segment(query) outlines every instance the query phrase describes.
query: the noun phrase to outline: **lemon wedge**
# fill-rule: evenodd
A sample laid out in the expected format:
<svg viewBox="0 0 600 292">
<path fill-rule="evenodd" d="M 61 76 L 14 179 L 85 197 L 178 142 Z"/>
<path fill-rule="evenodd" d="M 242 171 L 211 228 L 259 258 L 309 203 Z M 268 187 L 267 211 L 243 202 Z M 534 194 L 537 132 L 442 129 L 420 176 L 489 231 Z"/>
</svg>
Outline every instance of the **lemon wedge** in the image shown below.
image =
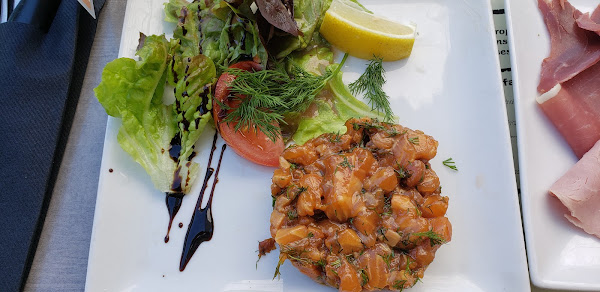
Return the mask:
<svg viewBox="0 0 600 292">
<path fill-rule="evenodd" d="M 332 44 L 342 50 L 347 52 L 352 56 L 364 59 L 372 59 L 374 55 L 383 58 L 384 61 L 392 61 L 401 59 L 410 56 L 415 39 L 415 26 L 411 24 L 402 24 L 377 16 L 366 11 L 363 8 L 348 0 L 334 0 L 325 15 L 320 30 L 321 35 Z"/>
</svg>

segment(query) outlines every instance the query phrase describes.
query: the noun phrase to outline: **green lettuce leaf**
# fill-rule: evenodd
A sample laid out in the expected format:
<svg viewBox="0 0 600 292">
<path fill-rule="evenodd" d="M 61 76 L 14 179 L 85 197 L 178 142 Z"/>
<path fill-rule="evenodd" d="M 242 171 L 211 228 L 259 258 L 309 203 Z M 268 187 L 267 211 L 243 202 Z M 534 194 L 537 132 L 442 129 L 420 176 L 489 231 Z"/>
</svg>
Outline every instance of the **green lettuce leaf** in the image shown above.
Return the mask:
<svg viewBox="0 0 600 292">
<path fill-rule="evenodd" d="M 156 188 L 164 192 L 170 192 L 173 180 L 173 174 L 177 168 L 177 163 L 169 156 L 170 143 L 177 131 L 177 125 L 172 107 L 163 105 L 162 96 L 166 79 L 166 72 L 169 46 L 164 36 L 147 36 L 143 46 L 137 53 L 141 61 L 125 58 L 119 58 L 107 64 L 102 73 L 102 80 L 98 87 L 94 89 L 96 96 L 109 115 L 121 119 L 122 123 L 117 136 L 119 144 L 131 157 L 143 167 L 150 176 Z"/>
<path fill-rule="evenodd" d="M 175 96 L 176 100 L 174 108 L 178 125 L 181 150 L 179 156 L 180 164 L 184 164 L 192 153 L 195 143 L 198 139 L 207 123 L 212 119 L 211 113 L 212 105 L 211 86 L 216 77 L 216 69 L 213 62 L 207 57 L 203 55 L 198 55 L 190 58 L 175 59 L 182 64 L 177 67 L 185 68 L 181 78 L 177 83 L 175 89 Z M 173 60 L 172 64 L 178 62 Z"/>
<path fill-rule="evenodd" d="M 299 123 L 296 131 L 292 137 L 296 143 L 302 145 L 307 141 L 324 133 L 346 133 L 346 128 L 344 125 L 345 121 L 335 112 L 330 104 L 322 100 L 316 100 L 314 103 L 317 108 L 318 114 L 313 117 L 301 119 Z"/>
<path fill-rule="evenodd" d="M 184 0 L 171 0 L 165 4 L 165 20 L 169 22 L 178 23 L 174 33 L 174 41 L 180 45 L 181 55 L 188 57 L 196 56 L 201 53 L 209 58 L 216 64 L 218 69 L 226 67 L 243 59 L 251 59 L 257 56 L 265 66 L 267 61 L 267 53 L 260 40 L 256 22 L 250 6 L 252 1 L 243 1 L 235 7 L 225 1 L 217 0 L 196 1 L 191 3 Z"/>
<path fill-rule="evenodd" d="M 165 21 L 173 23 L 178 23 L 179 21 L 179 15 L 181 8 L 188 5 L 190 3 L 185 0 L 169 0 L 168 2 L 164 3 L 165 19 Z"/>
<path fill-rule="evenodd" d="M 328 43 L 324 43 L 317 40 L 313 39 L 310 49 L 299 50 L 292 53 L 285 59 L 287 63 L 286 66 L 286 70 L 290 73 L 294 64 L 302 68 L 306 71 L 313 74 L 322 75 L 329 65 L 333 64 L 333 54 Z"/>
<path fill-rule="evenodd" d="M 303 49 L 307 47 L 313 38 L 313 35 L 318 34 L 318 29 L 319 29 L 324 15 L 331 4 L 332 0 L 296 0 L 294 3 L 294 18 L 302 34 L 296 37 L 290 35 L 282 37 L 276 37 L 269 42 L 273 44 L 270 49 L 272 54 L 278 59 L 282 58 L 288 55 L 293 51 Z"/>
<path fill-rule="evenodd" d="M 298 144 L 303 144 L 308 140 L 324 133 L 346 133 L 345 121 L 351 118 L 370 117 L 383 120 L 386 115 L 377 111 L 372 111 L 370 106 L 353 96 L 342 80 L 343 73 L 340 71 L 330 79 L 324 91 L 325 96 L 318 97 L 313 104 L 313 110 L 316 106 L 316 112 L 309 117 L 298 115 L 292 115 L 286 116 L 286 121 L 292 124 L 296 122 L 298 126 L 291 138 Z M 321 75 L 328 71 L 334 72 L 338 65 L 333 63 L 333 54 L 328 43 L 315 34 L 315 38 L 311 39 L 311 43 L 307 49 L 299 50 L 293 52 L 287 57 L 285 66 L 288 73 L 293 66 L 298 66 L 313 74 Z M 397 121 L 397 117 L 393 118 Z"/>
<path fill-rule="evenodd" d="M 139 61 L 127 58 L 121 58 L 108 63 L 102 74 L 102 81 L 95 90 L 96 96 L 108 114 L 122 120 L 117 139 L 121 147 L 137 162 L 143 167 L 150 176 L 156 188 L 164 192 L 188 192 L 199 171 L 199 166 L 191 161 L 194 145 L 211 117 L 211 84 L 216 78 L 215 66 L 210 59 L 202 55 L 183 57 L 184 52 L 178 42 L 168 42 L 163 35 L 142 37 L 142 46 L 137 53 Z M 163 97 L 166 83 L 174 87 L 175 102 L 168 105 L 164 104 Z"/>
<path fill-rule="evenodd" d="M 331 79 L 328 84 L 330 89 L 333 93 L 334 99 L 334 104 L 336 111 L 341 118 L 345 121 L 350 118 L 369 117 L 378 119 L 382 121 L 385 119 L 385 114 L 378 111 L 373 111 L 370 106 L 353 96 L 346 85 L 342 82 L 342 73 L 340 72 Z M 398 122 L 398 117 L 393 116 L 392 121 L 396 123 Z M 331 69 L 334 69 L 335 63 Z"/>
<path fill-rule="evenodd" d="M 197 2 L 189 3 L 184 0 L 171 0 L 165 3 L 165 20 L 169 22 L 177 23 L 177 27 L 173 30 L 173 38 L 172 42 L 175 41 L 179 44 L 179 54 L 184 57 L 192 57 L 200 54 L 200 41 L 201 37 L 198 28 L 200 24 L 198 13 L 200 4 Z"/>
<path fill-rule="evenodd" d="M 328 83 L 328 88 L 331 92 L 333 97 L 332 104 L 321 100 L 316 100 L 315 104 L 317 107 L 317 114 L 313 117 L 301 119 L 297 129 L 292 138 L 298 144 L 303 144 L 310 139 L 318 136 L 324 133 L 340 133 L 342 134 L 346 132 L 345 122 L 351 118 L 369 117 L 384 120 L 386 114 L 376 111 L 372 111 L 369 106 L 352 95 L 347 87 L 342 80 L 342 73 L 338 72 Z M 398 121 L 398 117 L 393 117 L 394 122 Z M 338 65 L 332 65 L 331 69 L 335 69 L 332 67 Z"/>
<path fill-rule="evenodd" d="M 200 1 L 200 30 L 202 42 L 201 43 L 201 53 L 212 59 L 219 69 L 224 68 L 243 59 L 258 57 L 264 66 L 268 59 L 267 53 L 259 38 L 258 28 L 253 14 L 250 8 L 251 1 L 243 1 L 239 6 L 234 7 L 224 1 L 215 0 L 211 1 Z"/>
</svg>

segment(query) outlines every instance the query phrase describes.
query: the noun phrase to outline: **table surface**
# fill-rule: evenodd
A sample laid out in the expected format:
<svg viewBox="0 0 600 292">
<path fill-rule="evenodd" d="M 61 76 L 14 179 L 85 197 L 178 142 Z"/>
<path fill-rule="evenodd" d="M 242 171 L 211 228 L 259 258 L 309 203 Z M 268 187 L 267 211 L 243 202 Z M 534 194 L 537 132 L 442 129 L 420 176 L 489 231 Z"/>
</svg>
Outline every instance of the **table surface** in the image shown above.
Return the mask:
<svg viewBox="0 0 600 292">
<path fill-rule="evenodd" d="M 80 97 L 64 156 L 53 192 L 47 215 L 31 270 L 24 291 L 84 291 L 88 256 L 96 199 L 97 187 L 104 140 L 107 116 L 101 105 L 97 102 L 92 89 L 99 84 L 103 67 L 118 56 L 122 28 L 126 4 L 126 0 L 107 0 L 101 14 Z M 491 0 L 495 10 L 503 5 L 503 0 Z M 556 291 L 542 289 L 532 286 L 533 292 Z"/>
<path fill-rule="evenodd" d="M 61 165 L 32 267 L 24 291 L 84 291 L 90 240 L 93 223 L 99 173 L 101 162 L 107 118 L 105 111 L 95 98 L 93 90 L 100 82 L 102 70 L 107 63 L 118 57 L 122 27 L 125 12 L 126 0 L 107 0 L 101 13 L 78 105 Z"/>
</svg>

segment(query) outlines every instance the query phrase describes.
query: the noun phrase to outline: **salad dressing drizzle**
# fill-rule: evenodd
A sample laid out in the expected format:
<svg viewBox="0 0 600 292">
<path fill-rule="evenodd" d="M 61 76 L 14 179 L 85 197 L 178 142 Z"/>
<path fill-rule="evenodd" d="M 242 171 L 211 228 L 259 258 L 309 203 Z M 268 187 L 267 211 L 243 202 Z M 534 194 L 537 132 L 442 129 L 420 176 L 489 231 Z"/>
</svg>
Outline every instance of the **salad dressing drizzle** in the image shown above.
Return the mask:
<svg viewBox="0 0 600 292">
<path fill-rule="evenodd" d="M 169 222 L 166 236 L 165 236 L 164 241 L 166 244 L 169 240 L 169 233 L 175 216 L 179 210 L 182 204 L 184 194 L 182 193 L 166 193 L 166 203 L 170 219 L 169 218 Z"/>
<path fill-rule="evenodd" d="M 214 193 L 216 184 L 218 183 L 218 176 L 224 152 L 226 148 L 226 143 L 222 147 L 216 171 L 211 167 L 208 168 L 197 202 L 196 207 L 187 231 L 184 243 L 180 264 L 180 271 L 184 270 L 193 255 L 202 242 L 208 241 L 213 237 L 214 225 L 212 214 L 212 200 Z M 202 206 L 203 197 L 207 187 L 209 179 L 214 172 L 215 176 L 207 204 L 203 209 Z M 217 132 L 215 134 L 209 158 L 208 165 L 211 165 L 213 154 L 216 149 Z"/>
<path fill-rule="evenodd" d="M 212 84 L 208 84 L 203 87 L 202 93 L 201 91 L 200 96 L 202 99 L 202 103 L 198 106 L 197 111 L 199 112 L 199 116 L 201 116 L 209 112 L 208 105 L 211 104 L 209 99 L 208 97 L 210 93 L 211 95 L 211 88 Z"/>
<path fill-rule="evenodd" d="M 180 137 L 177 133 L 172 139 L 170 143 L 171 147 L 170 146 L 169 153 L 170 157 L 174 162 L 178 162 L 180 154 L 181 148 L 181 139 Z M 176 182 L 174 182 L 173 185 L 176 185 Z"/>
<path fill-rule="evenodd" d="M 172 225 L 172 223 L 182 204 L 184 194 L 181 187 L 182 179 L 180 175 L 181 167 L 179 167 L 174 174 L 172 188 L 174 192 L 170 192 L 166 193 L 166 203 L 169 215 L 169 222 L 166 237 L 165 235 L 164 241 L 166 244 L 169 240 L 169 235 Z M 169 150 L 169 154 L 171 159 L 176 162 L 178 161 L 181 149 L 181 140 L 179 135 L 175 135 L 170 143 L 171 146 Z"/>
</svg>

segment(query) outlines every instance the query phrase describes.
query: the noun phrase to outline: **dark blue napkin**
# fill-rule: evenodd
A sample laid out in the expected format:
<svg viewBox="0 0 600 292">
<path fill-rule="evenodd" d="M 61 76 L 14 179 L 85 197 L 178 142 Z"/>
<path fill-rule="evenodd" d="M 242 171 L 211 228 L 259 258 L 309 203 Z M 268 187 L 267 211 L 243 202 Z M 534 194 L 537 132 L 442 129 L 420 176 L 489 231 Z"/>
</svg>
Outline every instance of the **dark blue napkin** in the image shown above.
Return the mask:
<svg viewBox="0 0 600 292">
<path fill-rule="evenodd" d="M 31 24 L 8 22 L 0 25 L 0 291 L 15 291 L 22 290 L 31 265 L 64 150 L 72 120 L 78 100 L 97 23 L 80 5 L 76 0 L 62 0 L 47 32 Z M 95 0 L 94 4 L 97 16 L 105 0 Z M 96 196 L 82 193 L 81 196 Z"/>
</svg>

